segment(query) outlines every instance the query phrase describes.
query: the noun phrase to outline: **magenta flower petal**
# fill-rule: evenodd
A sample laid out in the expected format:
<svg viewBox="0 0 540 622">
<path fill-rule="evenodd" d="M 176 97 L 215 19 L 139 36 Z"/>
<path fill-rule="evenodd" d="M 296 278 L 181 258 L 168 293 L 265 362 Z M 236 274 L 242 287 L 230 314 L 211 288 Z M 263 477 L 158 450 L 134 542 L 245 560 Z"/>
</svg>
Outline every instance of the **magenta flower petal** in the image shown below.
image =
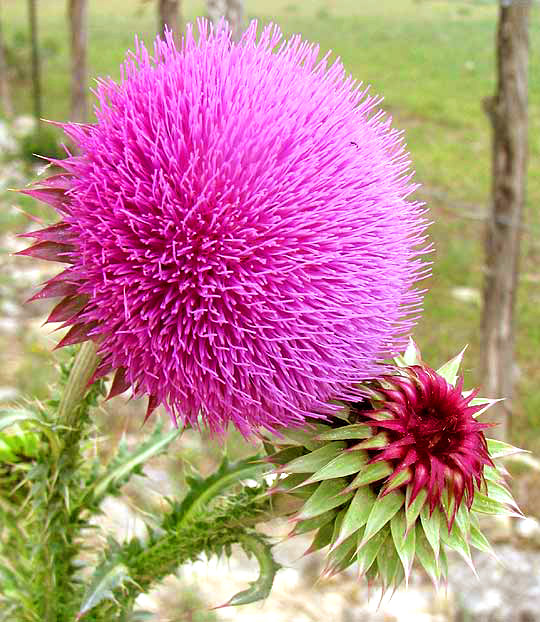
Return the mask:
<svg viewBox="0 0 540 622">
<path fill-rule="evenodd" d="M 80 306 L 80 310 L 67 320 L 74 328 L 63 344 L 90 337 L 98 341 L 104 369 L 122 369 L 113 393 L 128 385 L 151 397 L 151 409 L 163 403 L 174 417 L 196 426 L 202 420 L 213 432 L 222 433 L 230 422 L 247 435 L 261 428 L 303 424 L 305 417 L 332 413 L 328 399 L 351 394 L 351 385 L 381 373 L 381 360 L 401 348 L 419 310 L 422 295 L 413 287 L 429 270 L 420 258 L 426 252 L 424 208 L 407 198 L 414 190 L 402 138 L 377 107 L 379 101 L 345 74 L 342 64 L 318 60 L 318 48 L 296 36 L 285 42 L 278 28 L 269 25 L 258 39 L 254 22 L 238 44 L 232 43 L 226 26 L 213 31 L 206 21 L 200 21 L 197 39 L 189 28 L 179 51 L 170 36 L 155 42 L 152 58 L 140 42 L 124 63 L 121 81 L 101 80 L 97 87 L 96 123 L 92 125 L 65 124 L 65 132 L 77 146 L 78 155 L 53 162 L 64 170 L 26 192 L 54 206 L 63 218 L 57 228 L 36 235 L 38 242 L 24 253 L 36 257 L 70 262 L 68 300 L 58 305 L 63 319 Z M 64 291 L 55 283 L 40 295 Z"/>
</svg>

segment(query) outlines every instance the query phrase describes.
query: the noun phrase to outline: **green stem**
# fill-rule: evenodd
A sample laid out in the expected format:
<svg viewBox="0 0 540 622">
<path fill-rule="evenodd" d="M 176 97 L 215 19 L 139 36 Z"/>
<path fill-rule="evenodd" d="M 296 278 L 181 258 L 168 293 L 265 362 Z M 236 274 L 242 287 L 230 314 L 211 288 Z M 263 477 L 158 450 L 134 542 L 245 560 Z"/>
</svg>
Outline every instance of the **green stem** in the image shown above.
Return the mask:
<svg viewBox="0 0 540 622">
<path fill-rule="evenodd" d="M 47 543 L 44 548 L 45 556 L 42 579 L 47 588 L 48 597 L 43 605 L 43 622 L 58 622 L 65 619 L 65 604 L 69 599 L 72 589 L 72 561 L 78 550 L 75 540 L 79 530 L 78 512 L 80 508 L 72 508 L 68 499 L 74 497 L 79 483 L 76 474 L 81 456 L 80 445 L 88 419 L 88 415 L 84 400 L 91 380 L 99 363 L 97 347 L 91 340 L 83 344 L 77 355 L 61 398 L 57 413 L 56 424 L 64 429 L 62 446 L 56 461 L 51 464 L 50 481 L 44 537 Z"/>
<path fill-rule="evenodd" d="M 97 345 L 92 341 L 87 341 L 82 346 L 76 358 L 61 400 L 58 411 L 58 423 L 69 428 L 77 428 L 77 408 L 80 404 L 88 388 L 88 384 L 96 370 L 99 363 L 99 357 L 97 353 Z"/>
</svg>

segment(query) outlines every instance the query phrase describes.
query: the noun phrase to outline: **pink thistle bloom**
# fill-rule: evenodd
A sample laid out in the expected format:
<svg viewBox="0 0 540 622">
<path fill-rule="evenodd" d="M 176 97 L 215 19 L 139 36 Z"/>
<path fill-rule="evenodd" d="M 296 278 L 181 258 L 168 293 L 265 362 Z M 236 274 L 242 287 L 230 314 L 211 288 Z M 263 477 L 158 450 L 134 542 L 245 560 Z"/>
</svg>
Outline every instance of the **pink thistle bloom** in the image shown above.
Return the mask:
<svg viewBox="0 0 540 622">
<path fill-rule="evenodd" d="M 302 425 L 307 417 L 332 413 L 329 398 L 351 395 L 351 385 L 381 373 L 381 361 L 399 349 L 419 313 L 421 294 L 413 286 L 427 274 L 424 209 L 407 198 L 415 189 L 401 135 L 377 107 L 380 101 L 347 76 L 341 64 L 317 59 L 319 49 L 295 36 L 285 42 L 277 26 L 267 26 L 257 40 L 257 25 L 253 22 L 239 43 L 232 43 L 226 26 L 214 30 L 201 19 L 197 40 L 189 26 L 179 50 L 170 36 L 156 40 L 152 57 L 141 43 L 127 56 L 119 83 L 103 79 L 97 86 L 96 122 L 90 125 L 64 124 L 64 131 L 78 147 L 78 154 L 53 163 L 64 170 L 24 192 L 53 206 L 62 218 L 56 225 L 29 235 L 38 241 L 22 254 L 68 263 L 66 270 L 48 282 L 34 298 L 62 297 L 48 319 L 70 327 L 60 346 L 92 339 L 99 343 L 101 362 L 96 378 L 115 371 L 112 396 L 132 386 L 137 395 L 150 395 L 149 411 L 163 403 L 173 418 L 196 426 L 200 421 L 220 435 L 231 421 L 245 436 L 259 429 Z"/>
</svg>

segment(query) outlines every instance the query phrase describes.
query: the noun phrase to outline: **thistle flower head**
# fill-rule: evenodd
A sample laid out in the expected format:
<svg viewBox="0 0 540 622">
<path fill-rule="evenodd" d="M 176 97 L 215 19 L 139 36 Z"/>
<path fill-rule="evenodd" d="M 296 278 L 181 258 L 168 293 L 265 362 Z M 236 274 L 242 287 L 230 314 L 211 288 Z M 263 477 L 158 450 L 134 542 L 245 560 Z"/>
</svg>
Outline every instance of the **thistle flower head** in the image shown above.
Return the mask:
<svg viewBox="0 0 540 622">
<path fill-rule="evenodd" d="M 94 125 L 65 124 L 63 129 L 77 147 L 78 154 L 53 163 L 63 170 L 24 192 L 54 206 L 62 221 L 30 235 L 38 241 L 22 254 L 68 263 L 67 270 L 49 281 L 35 298 L 62 297 L 48 318 L 70 328 L 60 346 L 94 338 L 98 342 L 102 361 L 97 376 L 115 371 L 112 395 L 134 386 L 136 395 L 150 395 L 149 411 L 163 403 L 174 417 L 195 425 L 201 420 L 219 434 L 231 421 L 245 434 L 282 425 L 301 425 L 307 417 L 332 413 L 329 397 L 348 395 L 353 384 L 379 374 L 381 360 L 397 350 L 413 324 L 422 297 L 414 284 L 426 274 L 423 208 L 407 198 L 414 189 L 401 136 L 378 109 L 378 101 L 346 75 L 341 64 L 318 59 L 318 48 L 294 37 L 285 42 L 276 26 L 266 27 L 259 39 L 253 22 L 239 43 L 232 43 L 226 25 L 214 30 L 201 20 L 197 39 L 189 27 L 179 50 L 170 36 L 155 41 L 152 58 L 140 42 L 124 63 L 121 82 L 99 81 Z"/>
<path fill-rule="evenodd" d="M 422 365 L 414 365 L 396 369 L 393 375 L 384 377 L 374 383 L 375 389 L 366 389 L 371 398 L 368 402 L 351 406 L 351 415 L 355 420 L 367 423 L 375 436 L 370 442 L 375 445 L 375 439 L 380 439 L 381 446 L 370 451 L 370 463 L 384 462 L 392 466 L 393 472 L 386 485 L 387 489 L 404 488 L 410 485 L 410 501 L 413 502 L 422 490 L 426 491 L 431 514 L 437 506 L 444 511 L 442 496 L 445 490 L 450 490 L 454 501 L 452 513 L 448 518 L 450 528 L 461 502 L 464 498 L 469 510 L 472 506 L 475 488 L 479 489 L 483 483 L 483 470 L 486 465 L 492 465 L 483 431 L 491 425 L 476 421 L 474 415 L 485 408 L 483 403 L 472 405 L 477 392 L 462 393 L 463 379 L 455 387 L 442 375 Z"/>
<path fill-rule="evenodd" d="M 311 430 L 284 430 L 274 441 L 277 451 L 267 459 L 278 465 L 279 478 L 273 490 L 298 497 L 302 506 L 291 518 L 295 523 L 294 534 L 316 531 L 310 551 L 329 546 L 325 574 L 334 574 L 357 562 L 360 574 L 382 585 L 383 589 L 396 588 L 408 575 L 416 558 L 436 584 L 446 577 L 446 549 L 455 549 L 472 566 L 470 546 L 490 552 L 489 543 L 479 530 L 478 514 L 519 515 L 519 511 L 504 481 L 505 467 L 495 465 L 494 460 L 519 450 L 499 441 L 485 439 L 483 430 L 489 426 L 475 420 L 496 401 L 477 397 L 474 391 L 463 392 L 463 380 L 457 376 L 463 352 L 436 371 L 423 363 L 416 345 L 411 341 L 404 356 L 397 357 L 394 372 L 364 385 L 365 398 L 361 402 L 343 403 L 343 412 L 328 424 L 315 423 Z"/>
</svg>

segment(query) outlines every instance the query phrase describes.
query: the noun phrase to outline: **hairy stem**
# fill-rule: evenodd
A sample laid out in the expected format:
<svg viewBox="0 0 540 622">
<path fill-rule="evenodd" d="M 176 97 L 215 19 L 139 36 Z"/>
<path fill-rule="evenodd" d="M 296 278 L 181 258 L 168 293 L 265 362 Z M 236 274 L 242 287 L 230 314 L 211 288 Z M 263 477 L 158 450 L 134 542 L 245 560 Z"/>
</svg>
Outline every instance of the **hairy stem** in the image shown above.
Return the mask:
<svg viewBox="0 0 540 622">
<path fill-rule="evenodd" d="M 58 423 L 72 429 L 77 427 L 77 409 L 81 402 L 88 388 L 88 385 L 99 363 L 99 357 L 97 353 L 97 345 L 92 341 L 87 341 L 82 346 L 77 356 L 59 406 L 57 419 Z"/>
<path fill-rule="evenodd" d="M 79 462 L 81 458 L 80 445 L 88 419 L 88 405 L 84 400 L 89 384 L 99 362 L 96 345 L 89 341 L 83 344 L 77 355 L 62 395 L 57 413 L 56 422 L 58 426 L 64 429 L 62 446 L 56 461 L 51 460 L 47 504 L 43 538 L 46 543 L 43 548 L 45 560 L 41 571 L 43 584 L 48 586 L 48 596 L 43 604 L 43 621 L 48 622 L 58 622 L 67 618 L 67 606 L 72 592 L 72 562 L 78 551 L 75 540 L 79 530 L 79 507 L 72 507 L 70 499 L 76 498 L 79 482 L 76 475 Z"/>
<path fill-rule="evenodd" d="M 84 616 L 87 622 L 121 622 L 132 609 L 135 600 L 140 593 L 146 593 L 185 563 L 199 559 L 203 553 L 209 556 L 223 554 L 234 544 L 240 544 L 248 554 L 254 554 L 259 563 L 261 571 L 259 579 L 250 588 L 232 598 L 229 604 L 239 604 L 244 601 L 251 602 L 267 595 L 278 566 L 272 560 L 265 537 L 255 532 L 254 527 L 257 523 L 271 519 L 272 513 L 269 498 L 255 490 L 245 489 L 234 495 L 226 495 L 217 501 L 216 505 L 194 516 L 192 520 L 184 521 L 185 514 L 174 519 L 174 511 L 164 517 L 161 527 L 163 533 L 151 535 L 148 542 L 141 544 L 137 539 L 127 542 L 118 550 L 106 554 L 105 560 L 116 559 L 117 564 L 127 567 L 130 579 L 115 590 L 115 599 L 123 604 L 118 608 L 112 601 L 105 601 Z"/>
</svg>

